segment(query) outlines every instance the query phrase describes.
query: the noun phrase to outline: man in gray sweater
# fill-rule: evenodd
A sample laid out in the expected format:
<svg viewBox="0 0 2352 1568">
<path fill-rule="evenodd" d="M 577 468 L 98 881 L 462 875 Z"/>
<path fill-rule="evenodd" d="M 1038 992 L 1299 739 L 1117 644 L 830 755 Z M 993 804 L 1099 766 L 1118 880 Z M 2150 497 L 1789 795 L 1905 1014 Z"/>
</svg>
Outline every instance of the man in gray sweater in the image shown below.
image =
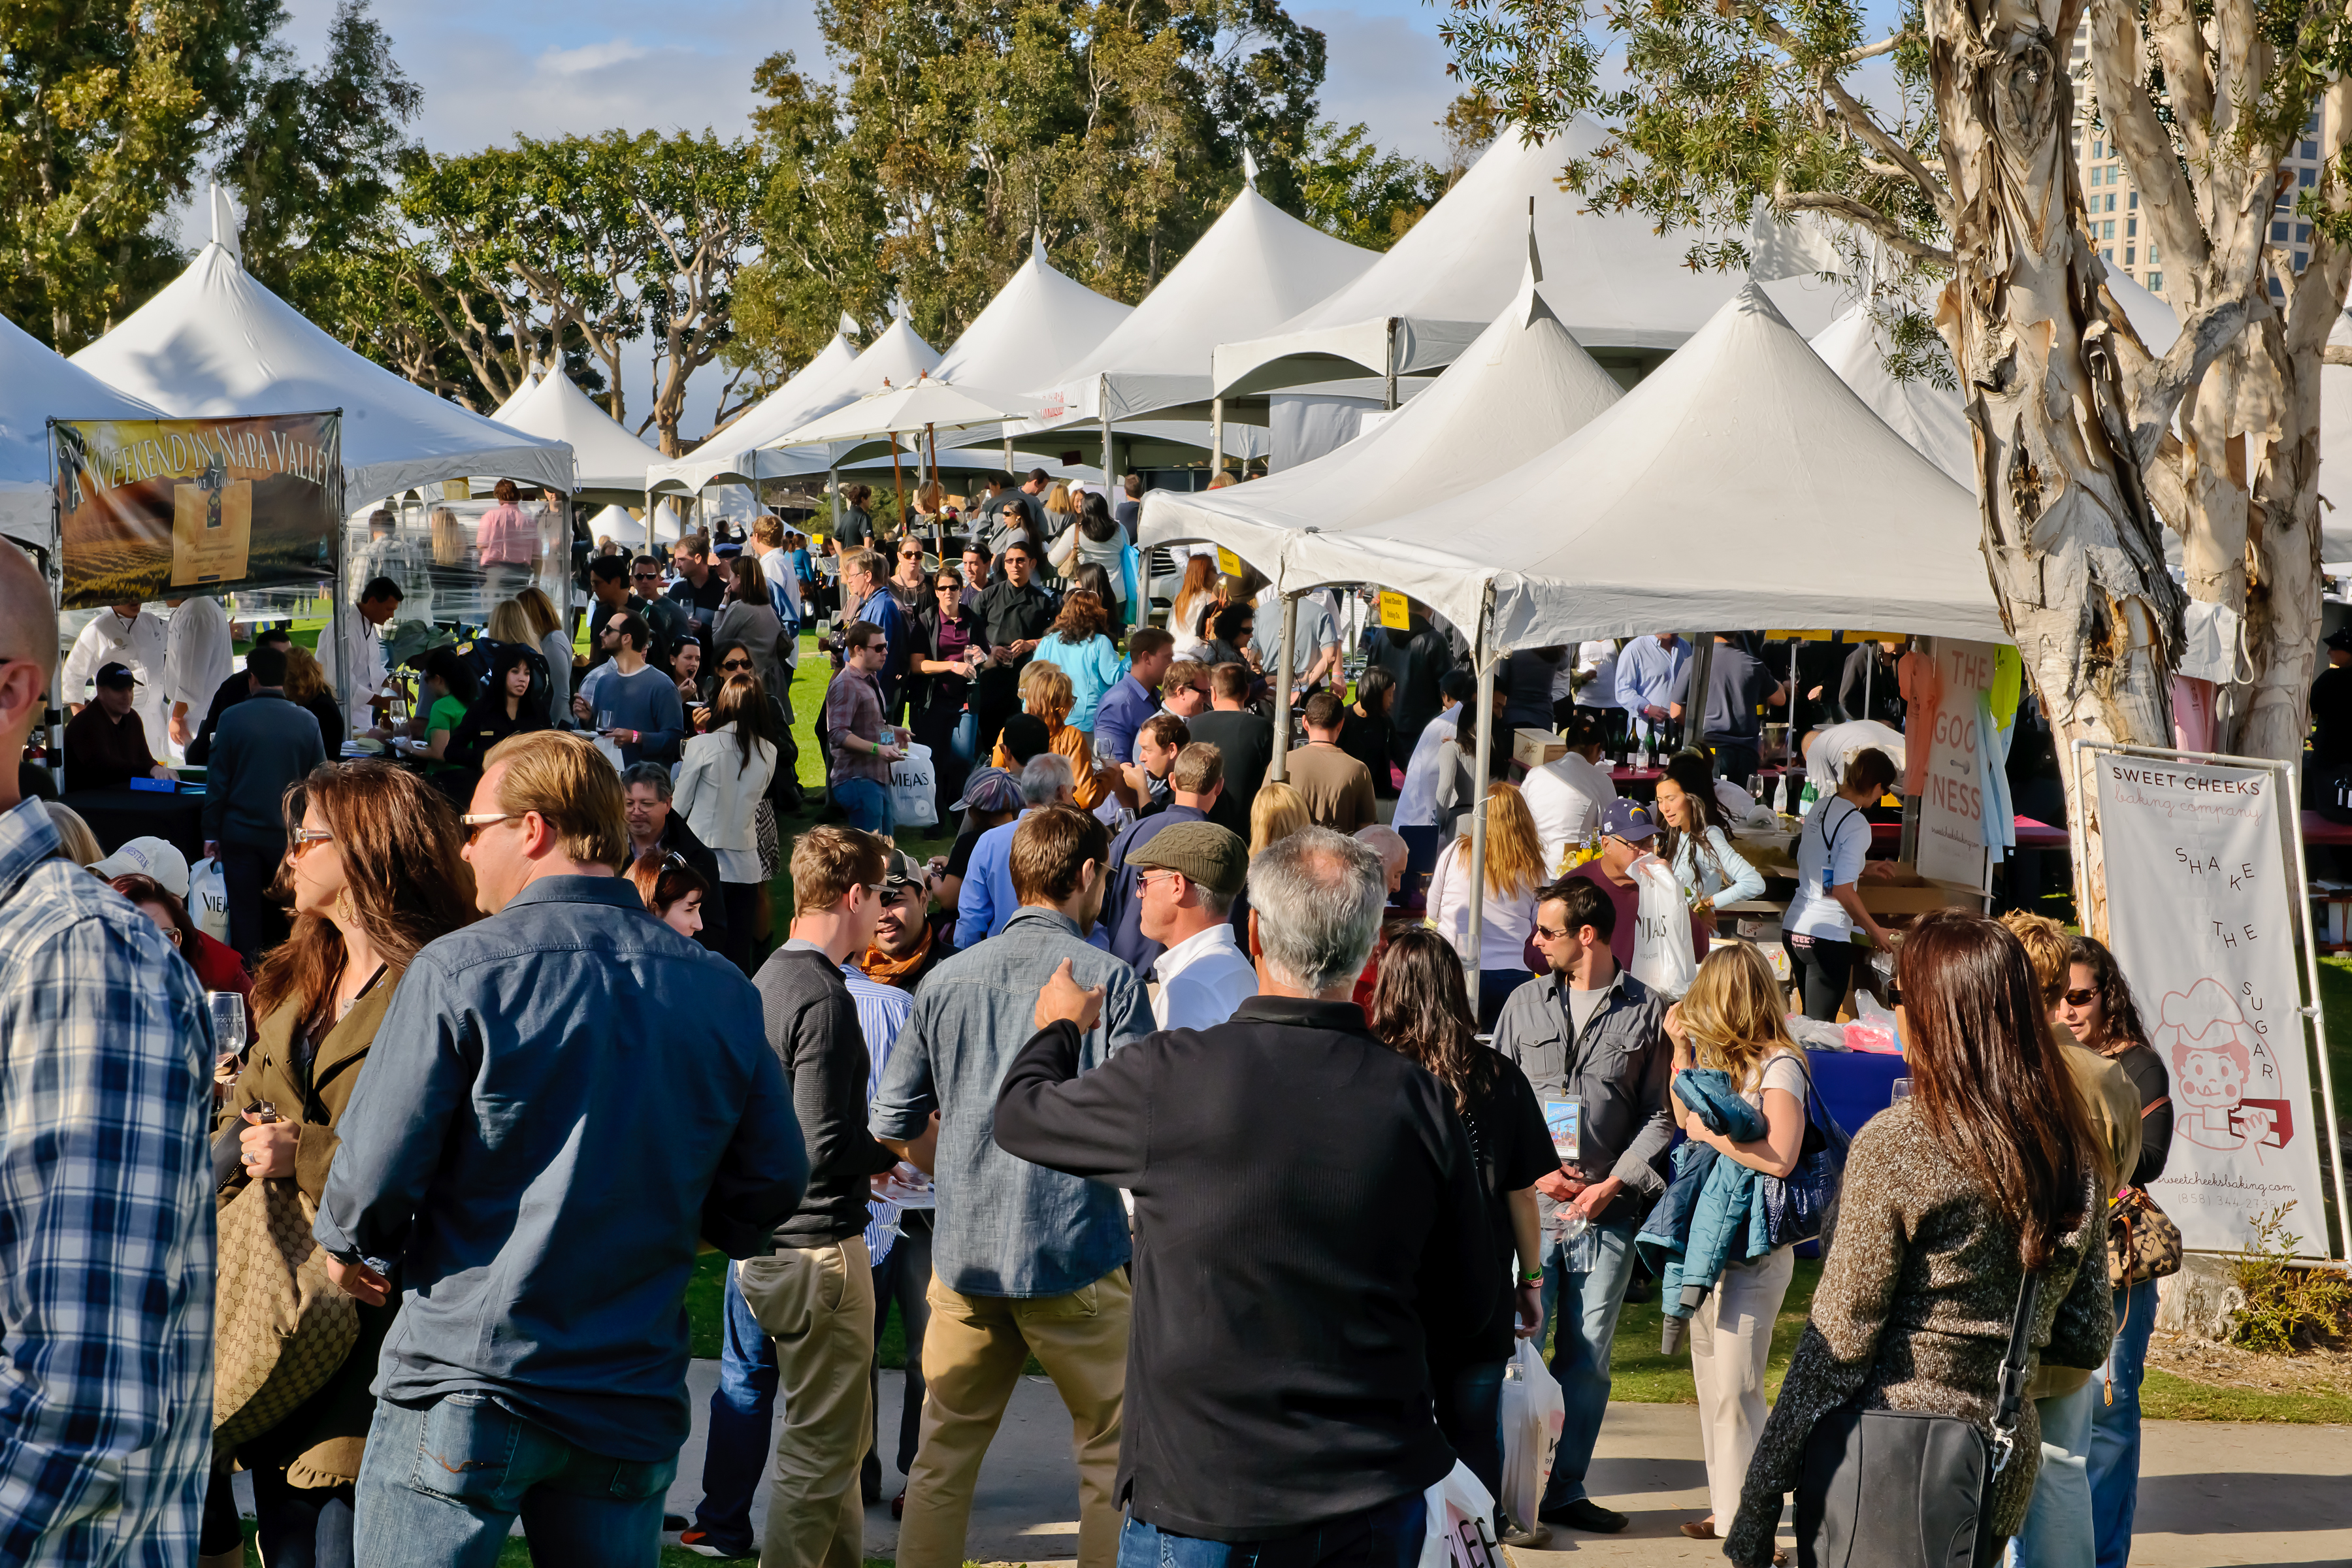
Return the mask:
<svg viewBox="0 0 2352 1568">
<path fill-rule="evenodd" d="M 310 712 L 289 700 L 283 689 L 289 659 L 284 647 L 257 644 L 247 659 L 251 695 L 222 714 L 210 751 L 203 819 L 205 853 L 218 861 L 224 873 L 232 945 L 254 972 L 264 948 L 284 934 L 285 917 L 265 904 L 264 896 L 287 849 L 283 804 L 285 790 L 327 761 L 319 723 Z"/>
<path fill-rule="evenodd" d="M 862 1562 L 862 1510 L 857 1475 L 875 1429 L 868 1367 L 875 1349 L 875 1314 L 870 1259 L 864 1238 L 870 1177 L 890 1170 L 898 1157 L 866 1131 L 870 1059 L 855 1004 L 838 967 L 872 942 L 887 863 L 880 840 L 856 828 L 824 826 L 801 836 L 791 857 L 794 914 L 790 937 L 756 973 L 769 1040 L 781 1058 L 809 1155 L 810 1177 L 799 1209 L 777 1230 L 773 1257 L 743 1260 L 737 1278 L 745 1301 L 775 1344 L 785 1423 L 776 1440 L 774 1484 L 761 1558 L 765 1568 L 805 1568 Z"/>
</svg>

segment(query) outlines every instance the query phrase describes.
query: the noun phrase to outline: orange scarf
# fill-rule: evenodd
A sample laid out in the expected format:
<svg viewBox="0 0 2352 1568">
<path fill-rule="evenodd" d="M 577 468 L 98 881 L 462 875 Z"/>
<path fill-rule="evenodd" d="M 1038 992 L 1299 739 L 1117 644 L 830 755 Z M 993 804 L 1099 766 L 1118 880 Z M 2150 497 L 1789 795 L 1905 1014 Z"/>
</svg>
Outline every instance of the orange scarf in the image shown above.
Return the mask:
<svg viewBox="0 0 2352 1568">
<path fill-rule="evenodd" d="M 867 978 L 878 984 L 900 988 L 901 981 L 920 968 L 930 953 L 934 934 L 927 923 L 918 946 L 908 956 L 893 958 L 876 946 L 870 945 L 859 964 Z"/>
</svg>

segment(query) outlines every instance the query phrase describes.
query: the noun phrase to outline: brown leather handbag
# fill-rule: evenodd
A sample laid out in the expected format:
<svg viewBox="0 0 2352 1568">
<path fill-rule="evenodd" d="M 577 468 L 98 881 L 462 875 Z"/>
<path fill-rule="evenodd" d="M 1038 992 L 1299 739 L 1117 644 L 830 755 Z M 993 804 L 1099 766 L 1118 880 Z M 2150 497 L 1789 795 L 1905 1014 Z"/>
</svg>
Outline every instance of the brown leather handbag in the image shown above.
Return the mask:
<svg viewBox="0 0 2352 1568">
<path fill-rule="evenodd" d="M 2108 1271 L 2111 1288 L 2118 1291 L 2133 1284 L 2173 1275 L 2182 1268 L 2182 1238 L 2178 1227 L 2141 1186 L 2125 1188 L 2109 1204 Z"/>
</svg>

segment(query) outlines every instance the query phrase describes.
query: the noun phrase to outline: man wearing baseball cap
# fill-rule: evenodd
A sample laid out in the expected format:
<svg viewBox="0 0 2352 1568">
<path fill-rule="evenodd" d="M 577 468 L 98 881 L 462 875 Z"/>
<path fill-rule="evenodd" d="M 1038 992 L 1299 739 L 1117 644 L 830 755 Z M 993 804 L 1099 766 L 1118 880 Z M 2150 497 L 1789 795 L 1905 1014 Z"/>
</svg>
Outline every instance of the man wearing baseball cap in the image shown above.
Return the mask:
<svg viewBox="0 0 2352 1568">
<path fill-rule="evenodd" d="M 106 880 L 131 874 L 148 877 L 184 903 L 188 899 L 191 886 L 189 863 L 184 854 L 168 841 L 151 835 L 128 839 L 117 851 L 88 868 L 92 873 Z"/>
<path fill-rule="evenodd" d="M 1570 878 L 1592 881 L 1613 904 L 1617 919 L 1609 938 L 1612 952 L 1619 966 L 1632 967 L 1638 925 L 1639 890 L 1628 868 L 1644 855 L 1655 852 L 1659 828 L 1654 806 L 1643 802 L 1621 798 L 1606 802 L 1601 816 L 1601 849 L 1599 857 L 1567 874 Z M 1703 960 L 1708 950 L 1710 933 L 1706 921 L 1694 913 L 1690 918 L 1695 958 Z"/>
<path fill-rule="evenodd" d="M 143 721 L 134 709 L 142 683 L 124 663 L 111 661 L 102 664 L 95 673 L 96 699 L 77 711 L 64 731 L 64 786 L 68 792 L 124 786 L 132 777 L 173 778 L 173 773 L 152 755 Z"/>
<path fill-rule="evenodd" d="M 1203 820 L 1173 823 L 1130 851 L 1125 865 L 1134 883 L 1141 935 L 1163 948 L 1146 974 L 1155 1020 L 1161 1029 L 1202 1029 L 1226 1022 L 1242 1004 L 1259 994 L 1256 968 L 1238 948 L 1229 916 L 1232 903 L 1244 886 L 1248 869 L 1247 847 L 1238 837 L 1217 824 Z"/>
<path fill-rule="evenodd" d="M 858 964 L 861 971 L 871 981 L 911 994 L 929 973 L 955 951 L 947 937 L 938 932 L 927 917 L 932 878 L 905 851 L 892 849 L 887 854 L 885 874 L 877 889 L 878 917 L 873 938 Z"/>
</svg>

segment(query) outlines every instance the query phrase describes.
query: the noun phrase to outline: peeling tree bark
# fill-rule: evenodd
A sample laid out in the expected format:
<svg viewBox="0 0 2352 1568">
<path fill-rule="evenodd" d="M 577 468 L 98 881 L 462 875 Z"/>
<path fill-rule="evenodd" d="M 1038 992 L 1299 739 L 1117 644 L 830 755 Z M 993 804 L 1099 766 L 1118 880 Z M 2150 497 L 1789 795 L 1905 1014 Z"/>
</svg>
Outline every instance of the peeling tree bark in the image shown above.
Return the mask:
<svg viewBox="0 0 2352 1568">
<path fill-rule="evenodd" d="M 2168 679 L 2180 626 L 2181 595 L 2167 573 L 2156 521 L 2140 479 L 2100 265 L 2075 220 L 2082 205 L 2068 144 L 2074 91 L 2063 67 L 2081 0 L 2043 0 L 2046 13 L 2015 1 L 1927 0 L 1928 48 L 1952 211 L 1955 275 L 1939 300 L 1938 322 L 1958 370 L 1976 442 L 1984 550 L 1997 598 L 2066 760 L 2077 739 L 2163 745 L 2170 737 Z M 2105 931 L 2105 886 L 2089 885 L 2084 929 Z M 2084 867 L 2098 865 L 2096 813 L 2084 810 Z"/>
</svg>

